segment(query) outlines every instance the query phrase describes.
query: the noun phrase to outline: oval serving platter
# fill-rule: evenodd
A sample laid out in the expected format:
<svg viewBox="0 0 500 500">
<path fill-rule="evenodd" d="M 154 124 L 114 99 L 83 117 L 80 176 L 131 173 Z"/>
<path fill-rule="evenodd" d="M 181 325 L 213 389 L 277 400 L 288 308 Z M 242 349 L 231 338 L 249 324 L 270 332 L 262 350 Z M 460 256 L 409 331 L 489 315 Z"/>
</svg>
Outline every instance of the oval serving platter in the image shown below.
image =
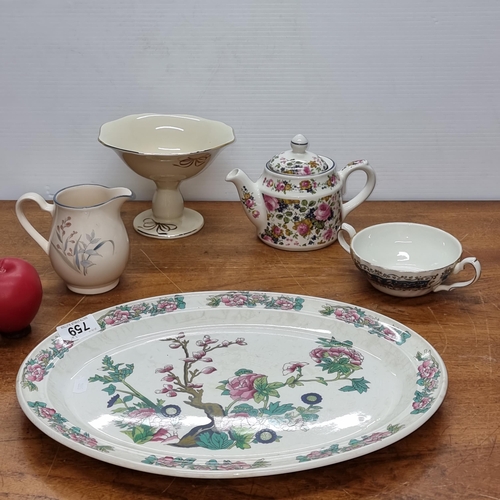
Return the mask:
<svg viewBox="0 0 500 500">
<path fill-rule="evenodd" d="M 18 400 L 27 417 L 49 437 L 83 454 L 124 467 L 159 474 L 187 477 L 224 478 L 271 475 L 310 469 L 352 459 L 390 445 L 416 430 L 434 414 L 445 397 L 448 382 L 445 364 L 433 347 L 420 335 L 392 319 L 353 305 L 315 297 L 262 292 L 228 292 L 192 293 L 154 297 L 119 305 L 93 314 L 101 330 L 77 341 L 65 341 L 56 332 L 39 344 L 21 365 L 16 382 Z"/>
</svg>

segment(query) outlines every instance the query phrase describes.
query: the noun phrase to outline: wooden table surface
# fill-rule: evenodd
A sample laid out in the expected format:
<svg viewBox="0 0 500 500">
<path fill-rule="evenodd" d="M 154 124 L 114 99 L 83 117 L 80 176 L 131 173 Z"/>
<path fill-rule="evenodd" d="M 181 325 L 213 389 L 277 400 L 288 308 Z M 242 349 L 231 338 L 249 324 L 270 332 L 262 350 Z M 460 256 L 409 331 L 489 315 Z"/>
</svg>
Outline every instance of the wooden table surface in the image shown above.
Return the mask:
<svg viewBox="0 0 500 500">
<path fill-rule="evenodd" d="M 338 243 L 314 252 L 284 252 L 261 243 L 238 202 L 198 202 L 185 204 L 205 215 L 205 227 L 194 236 L 165 242 L 140 236 L 132 228 L 133 216 L 151 205 L 147 202 L 127 202 L 121 212 L 131 240 L 130 262 L 117 288 L 99 296 L 83 296 L 70 292 L 51 268 L 48 258 L 17 222 L 13 201 L 0 201 L 0 257 L 13 256 L 29 261 L 40 274 L 44 291 L 42 306 L 32 324 L 32 334 L 18 340 L 0 338 L 0 498 L 65 499 L 143 499 L 156 498 L 210 500 L 260 498 L 291 499 L 440 499 L 445 498 L 500 499 L 500 366 L 500 231 L 500 202 L 366 202 L 348 216 L 347 221 L 359 229 L 381 222 L 410 221 L 435 225 L 455 235 L 462 243 L 465 256 L 475 255 L 484 267 L 481 279 L 471 287 L 409 299 L 396 298 L 378 292 L 367 283 Z M 412 434 L 392 445 L 356 459 L 321 468 L 282 475 L 236 479 L 190 479 L 150 474 L 108 464 L 78 453 L 49 438 L 28 421 L 17 402 L 15 391 L 16 374 L 27 354 L 59 325 L 112 305 L 157 295 L 228 289 L 272 291 L 316 296 L 350 303 L 382 313 L 406 325 L 427 339 L 443 357 L 449 373 L 449 388 L 444 403 L 432 418 Z M 51 217 L 33 205 L 28 208 L 27 214 L 39 231 L 48 235 Z"/>
</svg>

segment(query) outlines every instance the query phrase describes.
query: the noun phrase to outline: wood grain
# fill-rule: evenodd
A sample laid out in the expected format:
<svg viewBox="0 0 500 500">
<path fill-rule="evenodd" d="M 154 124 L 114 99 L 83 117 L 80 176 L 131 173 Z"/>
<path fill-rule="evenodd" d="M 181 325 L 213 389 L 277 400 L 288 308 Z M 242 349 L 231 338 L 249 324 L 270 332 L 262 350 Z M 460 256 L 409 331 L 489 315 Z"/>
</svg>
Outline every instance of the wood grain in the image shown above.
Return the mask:
<svg viewBox="0 0 500 500">
<path fill-rule="evenodd" d="M 151 204 L 144 202 L 125 203 L 122 213 L 131 241 L 131 259 L 117 289 L 99 296 L 80 296 L 69 291 L 51 268 L 48 258 L 16 220 L 13 201 L 0 201 L 0 256 L 15 256 L 31 262 L 41 275 L 44 293 L 41 309 L 32 324 L 32 333 L 21 340 L 0 339 L 0 498 L 55 499 L 188 499 L 207 500 L 260 498 L 267 499 L 434 499 L 449 498 L 472 499 L 500 499 L 500 449 L 496 439 L 500 436 L 500 337 L 499 333 L 500 305 L 499 202 L 366 202 L 347 218 L 358 230 L 381 221 L 411 221 L 432 224 L 452 233 L 463 243 L 464 256 L 475 255 L 483 265 L 482 278 L 472 287 L 410 299 L 393 298 L 376 291 L 366 282 L 338 243 L 314 252 L 287 252 L 270 248 L 259 241 L 239 202 L 208 202 L 186 203 L 204 215 L 206 224 L 200 232 L 187 238 L 167 242 L 143 237 L 131 230 L 133 217 Z M 389 316 L 415 330 L 432 343 L 447 364 L 450 379 L 448 395 L 440 409 L 427 423 L 406 438 L 382 450 L 350 461 L 304 472 L 259 478 L 216 480 L 183 479 L 144 473 L 107 464 L 80 454 L 50 439 L 29 422 L 16 401 L 15 376 L 26 355 L 58 325 L 118 303 L 161 294 L 224 289 L 248 289 L 318 296 L 352 303 Z M 33 205 L 28 208 L 29 219 L 47 236 L 51 217 Z"/>
</svg>

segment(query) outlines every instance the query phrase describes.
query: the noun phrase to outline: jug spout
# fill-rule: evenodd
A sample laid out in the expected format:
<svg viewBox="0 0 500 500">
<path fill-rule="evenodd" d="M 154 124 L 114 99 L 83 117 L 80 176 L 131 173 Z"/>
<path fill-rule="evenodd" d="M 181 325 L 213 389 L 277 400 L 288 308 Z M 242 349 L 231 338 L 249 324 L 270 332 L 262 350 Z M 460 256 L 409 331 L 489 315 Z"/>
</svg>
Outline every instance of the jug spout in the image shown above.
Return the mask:
<svg viewBox="0 0 500 500">
<path fill-rule="evenodd" d="M 249 177 L 241 170 L 236 168 L 227 174 L 226 181 L 231 182 L 236 186 L 242 203 L 245 209 L 245 212 L 250 221 L 254 224 L 259 232 L 263 232 L 267 225 L 267 212 L 263 196 L 257 184 L 250 180 Z"/>
<path fill-rule="evenodd" d="M 126 201 L 135 199 L 135 195 L 129 188 L 121 187 L 116 187 L 114 188 L 109 188 L 109 202 L 113 202 L 113 204 L 119 207 Z"/>
</svg>

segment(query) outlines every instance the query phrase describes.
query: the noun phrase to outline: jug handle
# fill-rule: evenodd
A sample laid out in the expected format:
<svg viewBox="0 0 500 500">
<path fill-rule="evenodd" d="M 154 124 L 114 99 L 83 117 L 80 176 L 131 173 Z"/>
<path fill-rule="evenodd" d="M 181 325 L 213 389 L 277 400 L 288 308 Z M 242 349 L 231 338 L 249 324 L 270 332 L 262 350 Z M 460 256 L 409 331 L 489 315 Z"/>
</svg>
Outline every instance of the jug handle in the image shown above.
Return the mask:
<svg viewBox="0 0 500 500">
<path fill-rule="evenodd" d="M 38 193 L 26 193 L 17 200 L 15 207 L 16 214 L 20 223 L 28 233 L 48 255 L 50 247 L 48 240 L 43 237 L 33 226 L 28 220 L 24 212 L 23 207 L 24 203 L 28 200 L 36 202 L 42 210 L 50 213 L 53 218 L 55 206 L 46 202 Z"/>
<path fill-rule="evenodd" d="M 342 220 L 354 209 L 367 199 L 370 195 L 375 187 L 376 177 L 375 172 L 368 162 L 367 160 L 357 160 L 350 163 L 339 172 L 339 176 L 343 184 L 344 190 L 347 179 L 353 172 L 360 170 L 366 173 L 367 179 L 363 189 L 354 197 L 349 201 L 345 203 L 342 203 L 341 209 L 342 215 Z"/>
</svg>

